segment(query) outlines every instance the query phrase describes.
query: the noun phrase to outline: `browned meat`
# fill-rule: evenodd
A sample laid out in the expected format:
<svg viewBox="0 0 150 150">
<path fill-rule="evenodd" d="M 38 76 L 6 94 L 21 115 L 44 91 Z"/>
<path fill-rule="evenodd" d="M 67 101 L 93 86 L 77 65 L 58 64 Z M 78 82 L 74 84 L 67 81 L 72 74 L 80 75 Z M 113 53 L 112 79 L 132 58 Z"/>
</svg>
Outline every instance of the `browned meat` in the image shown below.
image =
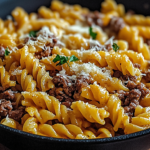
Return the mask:
<svg viewBox="0 0 150 150">
<path fill-rule="evenodd" d="M 17 121 L 20 121 L 23 116 L 25 113 L 25 107 L 21 106 L 17 109 L 13 110 L 9 112 L 9 117 Z"/>
<path fill-rule="evenodd" d="M 149 89 L 147 89 L 143 83 L 139 83 L 136 88 L 140 90 L 141 92 L 141 98 L 143 98 L 149 93 Z"/>
<path fill-rule="evenodd" d="M 4 99 L 3 99 L 1 100 L 0 101 L 0 119 L 1 117 L 5 117 L 8 115 L 6 114 L 10 114 L 9 113 L 12 109 L 12 107 L 11 102 Z"/>
<path fill-rule="evenodd" d="M 149 47 L 150 45 L 150 39 L 146 39 L 146 43 Z"/>
<path fill-rule="evenodd" d="M 102 27 L 103 25 L 102 18 L 102 14 L 100 12 L 96 11 L 95 12 L 87 14 L 88 15 L 84 15 L 85 19 L 86 19 L 86 23 L 90 26 L 94 25 L 94 24 L 99 26 Z"/>
<path fill-rule="evenodd" d="M 137 63 L 135 63 L 133 64 L 135 68 L 139 68 L 140 70 L 141 65 Z"/>
<path fill-rule="evenodd" d="M 52 77 L 56 76 L 56 74 L 60 71 L 56 70 L 50 70 L 49 73 L 50 76 Z"/>
<path fill-rule="evenodd" d="M 55 84 L 55 88 L 49 90 L 48 93 L 53 96 L 54 96 L 61 102 L 63 103 L 61 104 L 68 106 L 66 107 L 70 107 L 71 103 L 75 100 L 79 98 L 81 93 L 81 89 L 86 86 L 92 83 L 92 80 L 89 78 L 87 78 L 83 76 L 77 77 L 77 81 L 69 79 L 67 76 L 58 75 L 60 76 L 54 76 L 53 79 L 53 83 Z"/>
<path fill-rule="evenodd" d="M 141 96 L 141 91 L 138 89 L 132 89 L 129 93 L 129 99 L 131 100 L 135 99 L 139 100 Z"/>
<path fill-rule="evenodd" d="M 13 91 L 9 90 L 6 91 L 2 93 L 2 98 L 7 100 L 14 101 L 14 99 L 15 95 L 14 95 Z"/>
<path fill-rule="evenodd" d="M 127 85 L 127 86 L 130 90 L 136 88 L 137 85 L 133 82 L 129 81 Z"/>
<path fill-rule="evenodd" d="M 42 59 L 42 57 L 46 57 L 51 56 L 52 52 L 51 54 L 51 47 L 49 46 L 46 47 L 45 45 L 45 50 L 41 51 L 42 52 L 37 52 L 35 53 L 35 57 L 38 59 Z"/>
<path fill-rule="evenodd" d="M 5 49 L 3 46 L 0 46 L 0 58 L 3 59 L 4 59 Z"/>
<path fill-rule="evenodd" d="M 135 76 L 127 75 L 123 75 L 121 71 L 117 70 L 114 70 L 113 77 L 119 78 L 121 80 L 128 81 L 128 80 L 136 82 L 137 77 Z"/>
<path fill-rule="evenodd" d="M 5 89 L 1 88 L 3 91 L 3 94 L 1 91 L 0 96 L 1 100 L 0 101 L 0 119 L 1 119 L 7 116 L 17 121 L 20 121 L 22 117 L 25 113 L 25 108 L 22 106 L 18 107 L 17 103 L 15 101 L 15 96 L 14 92 L 10 89 L 5 91 L 4 90 Z M 15 89 L 17 88 L 21 90 L 20 87 L 19 83 L 16 87 L 16 88 L 14 86 L 15 91 L 18 91 Z"/>
<path fill-rule="evenodd" d="M 61 47 L 62 45 L 58 43 L 58 40 L 55 35 L 48 35 L 49 40 L 50 39 L 48 43 L 45 43 L 47 44 L 43 47 L 42 51 L 38 52 L 35 53 L 35 57 L 38 59 L 42 59 L 42 57 L 47 57 L 52 55 L 52 50 L 54 46 L 56 46 Z M 20 45 L 17 46 L 20 48 L 24 46 L 24 45 L 28 43 L 29 40 L 36 41 L 37 41 L 37 39 L 39 35 L 42 35 L 43 37 L 47 37 L 47 33 L 45 32 L 41 32 L 39 31 L 36 35 L 37 37 L 27 37 L 24 39 L 24 43 Z"/>
<path fill-rule="evenodd" d="M 64 105 L 69 108 L 71 107 L 72 102 L 70 101 L 69 101 L 62 102 L 62 105 Z"/>
<path fill-rule="evenodd" d="M 111 44 L 110 43 L 106 45 L 105 44 L 105 48 L 109 51 L 113 49 Z"/>
<path fill-rule="evenodd" d="M 42 57 L 47 57 L 52 55 L 52 49 L 56 46 L 61 47 L 61 45 L 57 43 L 58 41 L 58 39 L 53 35 L 49 35 L 51 36 L 47 36 L 51 39 L 52 39 L 52 43 L 50 43 L 43 47 L 45 48 L 40 52 L 35 53 L 35 57 L 38 59 L 42 59 Z"/>
<path fill-rule="evenodd" d="M 11 90 L 14 91 L 22 92 L 23 91 L 21 85 L 20 84 L 16 84 L 15 87 L 11 87 Z"/>
<path fill-rule="evenodd" d="M 145 82 L 150 82 L 150 71 L 146 71 L 148 72 L 145 72 L 146 76 L 143 76 L 143 78 L 147 81 Z"/>
<path fill-rule="evenodd" d="M 118 70 L 114 70 L 113 77 L 119 78 L 123 76 L 122 72 Z"/>
<path fill-rule="evenodd" d="M 5 90 L 1 85 L 0 88 L 0 93 L 4 91 Z"/>
<path fill-rule="evenodd" d="M 136 84 L 132 81 L 128 81 L 127 87 L 131 90 L 129 92 L 121 91 L 123 90 L 117 91 L 119 97 L 122 102 L 122 105 L 124 108 L 126 114 L 127 112 L 128 116 L 132 117 L 134 114 L 135 109 L 138 104 L 139 106 L 139 101 L 149 93 L 149 91 L 145 86 L 143 83 Z"/>
<path fill-rule="evenodd" d="M 116 33 L 118 33 L 125 25 L 125 23 L 123 19 L 119 17 L 115 17 L 111 18 L 109 25 L 110 30 Z"/>
<path fill-rule="evenodd" d="M 123 134 L 125 134 L 123 129 L 121 128 L 120 127 L 116 133 L 115 131 L 115 136 L 125 135 Z"/>
</svg>

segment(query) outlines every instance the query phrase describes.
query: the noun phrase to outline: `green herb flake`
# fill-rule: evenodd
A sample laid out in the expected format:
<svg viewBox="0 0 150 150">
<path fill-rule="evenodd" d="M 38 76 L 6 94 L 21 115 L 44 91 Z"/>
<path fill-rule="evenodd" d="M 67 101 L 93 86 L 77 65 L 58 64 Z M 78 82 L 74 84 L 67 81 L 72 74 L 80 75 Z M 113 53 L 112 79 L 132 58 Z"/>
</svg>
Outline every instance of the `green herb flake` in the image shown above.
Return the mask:
<svg viewBox="0 0 150 150">
<path fill-rule="evenodd" d="M 114 51 L 115 51 L 116 53 L 119 48 L 119 46 L 115 43 L 114 42 L 112 46 Z"/>
<path fill-rule="evenodd" d="M 70 67 L 70 66 L 68 62 L 69 59 L 69 62 L 78 61 L 79 59 L 73 55 L 69 58 L 65 56 L 61 56 L 57 54 L 57 55 L 53 60 L 54 64 L 55 63 L 58 61 L 60 62 L 56 64 L 56 66 L 65 64 L 66 63 L 67 63 L 69 67 Z"/>
<path fill-rule="evenodd" d="M 8 56 L 10 52 L 8 50 L 8 46 L 5 50 L 4 56 Z"/>
<path fill-rule="evenodd" d="M 36 37 L 36 35 L 38 31 L 30 31 L 29 34 L 30 37 Z"/>
<path fill-rule="evenodd" d="M 91 26 L 89 29 L 89 33 L 92 38 L 92 39 L 96 39 L 97 33 L 93 32 L 93 28 Z"/>
<path fill-rule="evenodd" d="M 76 56 L 72 55 L 69 60 L 69 62 L 72 62 L 80 60 L 76 57 Z"/>
</svg>

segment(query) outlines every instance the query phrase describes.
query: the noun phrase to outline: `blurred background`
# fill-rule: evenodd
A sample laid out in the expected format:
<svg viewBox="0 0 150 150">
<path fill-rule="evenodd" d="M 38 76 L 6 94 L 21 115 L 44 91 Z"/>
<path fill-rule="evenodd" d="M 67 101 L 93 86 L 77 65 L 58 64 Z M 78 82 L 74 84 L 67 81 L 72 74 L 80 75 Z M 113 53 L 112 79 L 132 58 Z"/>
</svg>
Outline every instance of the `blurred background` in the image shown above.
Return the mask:
<svg viewBox="0 0 150 150">
<path fill-rule="evenodd" d="M 11 12 L 16 6 L 20 6 L 24 8 L 28 12 L 32 12 L 37 10 L 41 5 L 50 6 L 51 0 L 0 0 L 0 17 L 4 19 L 4 18 L 11 13 Z M 115 0 L 119 3 L 121 3 L 125 5 L 127 10 L 134 9 L 135 12 L 140 14 L 150 15 L 150 6 L 149 4 L 150 0 Z M 81 4 L 82 6 L 90 8 L 92 10 L 98 10 L 100 9 L 100 5 L 103 0 L 61 0 L 64 2 L 72 4 Z M 95 4 L 96 2 L 96 6 Z"/>
</svg>

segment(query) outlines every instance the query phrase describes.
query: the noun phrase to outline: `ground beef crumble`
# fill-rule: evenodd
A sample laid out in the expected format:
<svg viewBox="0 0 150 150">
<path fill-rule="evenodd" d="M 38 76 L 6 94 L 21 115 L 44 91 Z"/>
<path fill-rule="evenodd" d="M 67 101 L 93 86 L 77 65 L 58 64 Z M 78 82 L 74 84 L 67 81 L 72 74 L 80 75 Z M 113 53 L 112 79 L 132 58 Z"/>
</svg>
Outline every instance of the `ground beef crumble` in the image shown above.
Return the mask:
<svg viewBox="0 0 150 150">
<path fill-rule="evenodd" d="M 53 48 L 49 46 L 45 46 L 43 50 L 40 52 L 36 52 L 35 54 L 35 58 L 40 59 L 42 59 L 42 57 L 47 57 L 52 55 L 52 51 L 51 48 Z"/>
<path fill-rule="evenodd" d="M 50 76 L 52 77 L 56 76 L 57 72 L 58 73 L 60 72 L 57 70 L 50 70 L 49 73 Z"/>
<path fill-rule="evenodd" d="M 118 33 L 125 25 L 125 23 L 123 19 L 119 17 L 112 17 L 108 26 L 110 29 L 112 31 L 116 33 Z"/>
<path fill-rule="evenodd" d="M 82 88 L 89 85 L 89 84 L 93 83 L 90 77 L 81 76 L 77 77 L 77 79 L 75 80 L 69 79 L 68 76 L 57 75 L 53 77 L 53 80 L 52 80 L 55 85 L 55 88 L 49 90 L 48 93 L 48 94 L 53 96 L 57 98 L 63 105 L 66 105 L 66 107 L 70 108 L 72 102 L 76 100 L 80 97 L 81 91 Z"/>
<path fill-rule="evenodd" d="M 146 39 L 146 43 L 149 47 L 150 45 L 150 39 Z"/>
<path fill-rule="evenodd" d="M 51 35 L 46 35 L 46 32 L 40 32 L 41 30 L 36 34 L 36 37 L 27 37 L 23 40 L 25 41 L 19 45 L 18 46 L 19 49 L 25 46 L 30 40 L 32 41 L 36 41 L 38 40 L 38 36 L 40 36 L 40 35 L 44 37 L 47 37 L 48 36 L 49 40 L 49 43 L 47 40 L 47 42 L 40 52 L 35 52 L 35 57 L 38 59 L 42 59 L 43 57 L 47 57 L 52 55 L 52 50 L 55 46 L 62 47 L 61 43 L 60 42 L 56 37 L 55 35 Z"/>
<path fill-rule="evenodd" d="M 115 136 L 125 135 L 123 134 L 125 134 L 123 129 L 121 128 L 120 127 L 116 133 L 115 131 Z"/>
<path fill-rule="evenodd" d="M 1 86 L 0 89 L 1 89 L 0 94 L 0 119 L 2 119 L 6 117 L 7 115 L 8 117 L 20 122 L 22 117 L 25 113 L 25 107 L 21 106 L 17 106 L 15 100 L 15 96 L 14 92 L 10 89 L 5 91 L 4 90 Z"/>
<path fill-rule="evenodd" d="M 143 76 L 143 80 L 144 78 L 146 82 L 150 82 L 150 71 L 145 72 L 145 74 L 147 75 Z"/>
<path fill-rule="evenodd" d="M 147 89 L 143 83 L 141 83 L 137 84 L 132 81 L 128 81 L 127 87 L 128 87 L 130 91 L 128 92 L 126 92 L 122 90 L 117 91 L 119 97 L 122 103 L 121 105 L 123 106 L 126 114 L 128 114 L 128 116 L 132 117 L 134 116 L 134 112 L 137 105 L 139 105 L 139 101 L 149 93 L 149 89 Z"/>
<path fill-rule="evenodd" d="M 5 52 L 5 48 L 2 46 L 0 46 L 0 58 L 3 60 L 5 56 L 4 57 Z"/>
<path fill-rule="evenodd" d="M 122 103 L 123 104 L 121 104 L 124 108 L 125 113 L 129 116 L 132 117 L 134 116 L 134 112 L 137 105 L 139 105 L 139 101 L 143 98 L 149 93 L 149 89 L 147 89 L 143 83 L 138 83 L 137 85 L 136 81 L 137 77 L 135 76 L 127 75 L 123 75 L 121 71 L 117 70 L 112 70 L 114 71 L 113 76 L 114 77 L 118 78 L 124 82 L 127 88 L 129 88 L 129 92 L 128 92 L 121 90 L 117 91 L 119 97 Z M 134 64 L 134 65 L 137 69 L 139 67 L 140 69 L 140 65 L 138 64 Z"/>
<path fill-rule="evenodd" d="M 55 35 L 50 35 L 47 37 L 53 41 L 45 45 L 43 49 L 41 50 L 43 51 L 37 52 L 35 53 L 35 57 L 38 59 L 42 59 L 42 57 L 47 57 L 52 55 L 52 50 L 54 46 L 57 46 L 62 47 L 60 46 L 62 45 L 58 44 L 58 40 Z M 37 41 L 37 37 L 27 37 L 26 39 L 25 37 L 24 43 L 27 44 L 29 40 L 36 41 Z"/>
<path fill-rule="evenodd" d="M 125 23 L 123 19 L 119 17 L 115 17 L 115 16 L 111 18 L 109 24 L 107 26 L 103 27 L 104 32 L 106 32 L 107 33 L 109 37 L 117 37 L 117 36 L 119 32 L 125 25 Z"/>
<path fill-rule="evenodd" d="M 140 69 L 141 67 L 141 65 L 137 63 L 135 63 L 132 65 L 136 68 Z"/>
<path fill-rule="evenodd" d="M 128 81 L 128 80 L 136 82 L 137 78 L 136 76 L 127 75 L 123 75 L 121 71 L 117 70 L 113 70 L 114 74 L 113 72 L 113 77 L 115 77 L 123 81 Z"/>
<path fill-rule="evenodd" d="M 101 28 L 103 25 L 102 16 L 103 16 L 100 12 L 96 11 L 92 12 L 94 13 L 89 13 L 85 15 L 83 15 L 85 18 L 86 22 L 89 26 L 96 25 L 100 26 Z"/>
</svg>

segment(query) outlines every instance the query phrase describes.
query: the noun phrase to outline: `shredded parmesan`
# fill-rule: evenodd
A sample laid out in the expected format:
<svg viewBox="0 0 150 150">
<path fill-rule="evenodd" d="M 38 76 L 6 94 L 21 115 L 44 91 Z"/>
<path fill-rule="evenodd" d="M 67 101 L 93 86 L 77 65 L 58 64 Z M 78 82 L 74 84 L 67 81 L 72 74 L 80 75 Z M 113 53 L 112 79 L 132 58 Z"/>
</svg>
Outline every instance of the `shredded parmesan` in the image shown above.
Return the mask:
<svg viewBox="0 0 150 150">
<path fill-rule="evenodd" d="M 21 70 L 19 68 L 15 69 L 15 70 L 11 72 L 11 75 L 20 75 L 22 72 L 22 70 Z"/>
<path fill-rule="evenodd" d="M 109 69 L 108 71 L 106 68 L 105 72 L 103 72 L 103 68 L 101 68 L 92 63 L 88 62 L 90 63 L 79 64 L 75 63 L 73 63 L 70 69 L 76 73 L 74 74 L 80 75 L 89 76 L 90 73 L 93 72 L 96 74 L 99 73 L 104 75 L 105 76 L 107 77 L 105 78 L 111 78 L 111 74 Z"/>
</svg>

